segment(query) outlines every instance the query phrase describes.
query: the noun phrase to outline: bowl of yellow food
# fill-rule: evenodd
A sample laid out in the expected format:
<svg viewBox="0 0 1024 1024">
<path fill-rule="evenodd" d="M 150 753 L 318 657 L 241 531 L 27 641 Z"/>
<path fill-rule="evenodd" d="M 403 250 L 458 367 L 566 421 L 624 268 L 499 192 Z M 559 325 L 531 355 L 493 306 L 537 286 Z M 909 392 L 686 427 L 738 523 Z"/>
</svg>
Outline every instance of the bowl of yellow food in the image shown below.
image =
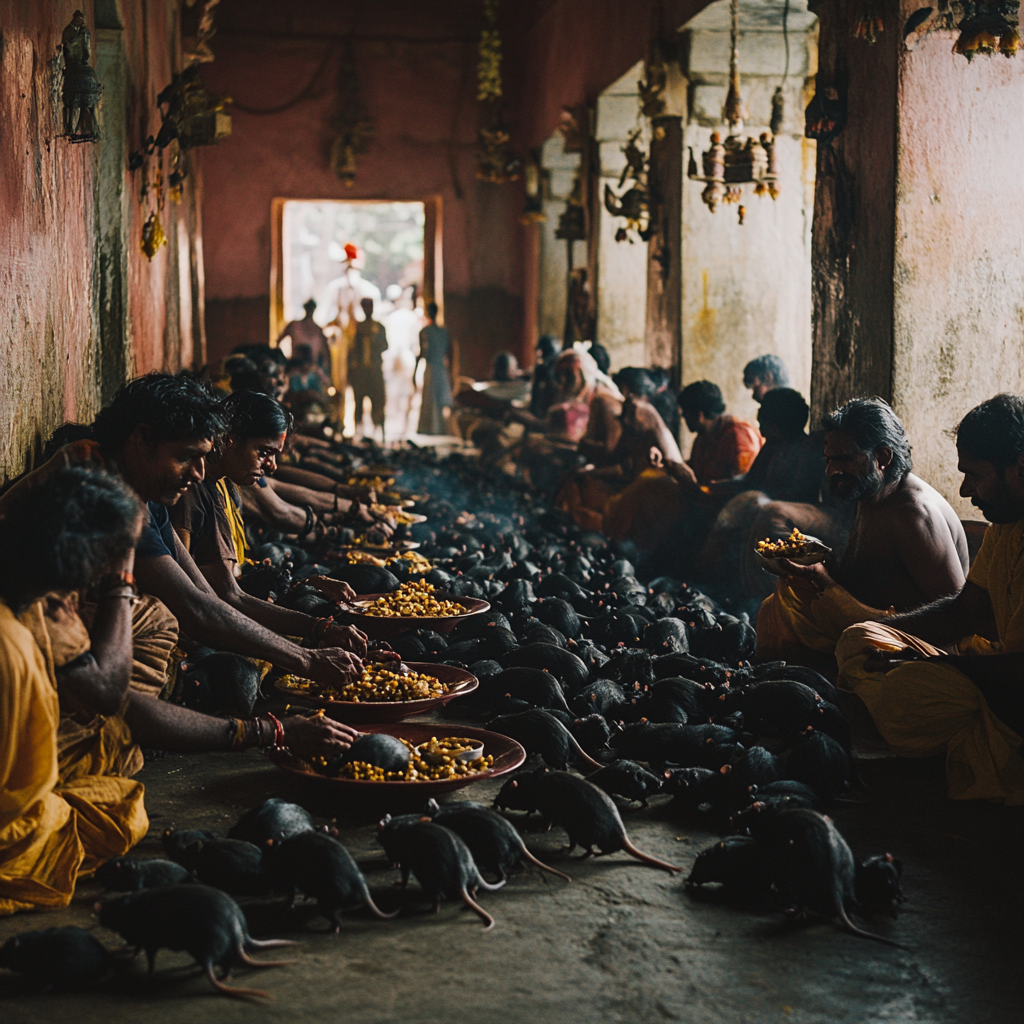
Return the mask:
<svg viewBox="0 0 1024 1024">
<path fill-rule="evenodd" d="M 267 754 L 279 768 L 302 780 L 324 788 L 399 802 L 404 797 L 417 800 L 434 794 L 458 789 L 482 780 L 507 774 L 522 765 L 526 758 L 525 749 L 513 739 L 485 730 L 458 725 L 459 737 L 439 736 L 437 723 L 401 723 L 365 726 L 364 733 L 384 733 L 396 737 L 410 750 L 409 768 L 403 772 L 385 772 L 375 766 L 356 761 L 350 762 L 335 775 L 328 775 L 328 762 L 324 759 L 303 761 L 284 748 L 271 748 Z M 470 760 L 450 758 L 432 762 L 422 755 L 431 748 L 451 740 L 478 743 L 479 756 Z"/>
<path fill-rule="evenodd" d="M 776 575 L 783 575 L 786 570 L 782 562 L 787 560 L 799 565 L 806 566 L 824 562 L 833 550 L 816 538 L 802 534 L 795 526 L 788 537 L 776 540 L 768 538 L 757 542 L 755 546 L 755 556 L 759 564 L 768 571 Z"/>
<path fill-rule="evenodd" d="M 427 713 L 455 698 L 467 695 L 478 688 L 478 679 L 466 670 L 451 666 L 423 663 L 375 662 L 366 664 L 360 679 L 347 684 L 336 686 L 285 675 L 275 683 L 275 688 L 286 697 L 323 708 L 329 717 L 350 724 L 371 722 L 388 723 Z"/>
<path fill-rule="evenodd" d="M 426 629 L 436 632 L 448 632 L 467 617 L 486 613 L 491 608 L 488 602 L 472 598 L 453 596 L 440 591 L 423 579 L 404 583 L 392 593 L 363 595 L 347 605 L 344 613 L 335 617 L 340 621 L 356 626 L 372 639 L 382 639 L 414 629 Z"/>
</svg>

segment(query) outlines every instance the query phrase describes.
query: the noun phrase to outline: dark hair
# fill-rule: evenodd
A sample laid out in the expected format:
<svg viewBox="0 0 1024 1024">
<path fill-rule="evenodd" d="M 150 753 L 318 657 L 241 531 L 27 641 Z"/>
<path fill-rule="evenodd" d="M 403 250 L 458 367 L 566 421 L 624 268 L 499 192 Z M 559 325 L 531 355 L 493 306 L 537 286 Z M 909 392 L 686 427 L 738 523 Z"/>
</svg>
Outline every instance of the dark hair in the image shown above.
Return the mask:
<svg viewBox="0 0 1024 1024">
<path fill-rule="evenodd" d="M 303 309 L 306 311 L 313 311 L 317 308 L 317 304 L 315 300 L 311 296 L 303 305 Z"/>
<path fill-rule="evenodd" d="M 631 367 L 626 367 L 616 373 L 613 378 L 614 383 L 622 390 L 627 390 L 637 395 L 648 397 L 656 391 L 656 386 L 649 372 L 645 368 Z"/>
<path fill-rule="evenodd" d="M 762 425 L 770 423 L 776 426 L 785 434 L 797 434 L 802 432 L 809 418 L 809 407 L 801 394 L 792 388 L 775 388 L 764 395 L 761 404 L 760 418 Z"/>
<path fill-rule="evenodd" d="M 162 372 L 154 372 L 130 381 L 119 390 L 109 405 L 98 414 L 92 428 L 94 436 L 105 452 L 114 453 L 122 447 L 136 428 L 146 426 L 153 444 L 190 438 L 216 439 L 224 428 L 218 410 L 218 401 L 212 392 L 184 372 L 174 375 Z"/>
<path fill-rule="evenodd" d="M 1024 397 L 1008 393 L 1001 393 L 976 407 L 966 414 L 956 429 L 956 440 L 958 448 L 966 455 L 975 459 L 993 463 L 998 469 L 1003 470 L 1015 462 L 1024 451 Z"/>
<path fill-rule="evenodd" d="M 291 413 L 270 396 L 256 391 L 236 391 L 224 399 L 221 405 L 222 416 L 226 425 L 225 432 L 236 440 L 276 437 L 290 432 L 294 421 Z"/>
<path fill-rule="evenodd" d="M 888 448 L 894 457 L 884 472 L 885 482 L 901 481 L 913 468 L 910 444 L 901 421 L 887 402 L 878 397 L 851 399 L 830 415 L 824 423 L 825 433 L 834 432 L 844 433 L 860 452 L 877 455 L 881 449 Z"/>
<path fill-rule="evenodd" d="M 515 355 L 509 351 L 504 351 L 495 356 L 492 372 L 494 381 L 509 381 L 514 379 L 515 368 L 518 364 Z"/>
<path fill-rule="evenodd" d="M 557 341 L 552 335 L 544 334 L 539 338 L 535 348 L 540 351 L 543 361 L 546 363 L 554 361 L 557 357 L 560 351 L 560 346 Z"/>
<path fill-rule="evenodd" d="M 42 461 L 47 461 L 63 447 L 80 440 L 92 439 L 93 435 L 92 429 L 88 424 L 70 423 L 64 423 L 53 432 L 43 448 Z"/>
<path fill-rule="evenodd" d="M 14 499 L 0 522 L 0 592 L 10 597 L 12 590 L 31 581 L 37 584 L 32 588 L 40 594 L 50 590 L 80 590 L 89 586 L 108 563 L 125 555 L 135 542 L 134 527 L 141 508 L 138 498 L 118 477 L 99 469 L 79 466 L 63 469 L 45 477 Z"/>
<path fill-rule="evenodd" d="M 240 354 L 246 356 L 259 366 L 264 359 L 269 359 L 282 366 L 286 363 L 286 358 L 280 348 L 272 347 L 266 344 L 242 344 L 237 346 L 232 350 L 231 355 Z"/>
<path fill-rule="evenodd" d="M 721 415 L 725 412 L 725 406 L 720 388 L 716 384 L 702 379 L 687 386 L 678 394 L 678 404 L 684 416 L 698 413 L 702 413 L 709 418 Z"/>
<path fill-rule="evenodd" d="M 608 374 L 611 364 L 610 357 L 606 349 L 600 344 L 593 342 L 589 350 L 589 353 L 597 365 L 600 372 Z"/>
<path fill-rule="evenodd" d="M 438 304 L 432 301 L 426 305 L 426 313 L 430 319 L 436 319 L 439 309 Z"/>
<path fill-rule="evenodd" d="M 755 377 L 763 383 L 770 375 L 776 388 L 789 386 L 790 380 L 789 372 L 784 362 L 779 356 L 772 354 L 766 354 L 749 361 L 744 368 L 743 375 L 744 386 L 750 386 Z"/>
</svg>

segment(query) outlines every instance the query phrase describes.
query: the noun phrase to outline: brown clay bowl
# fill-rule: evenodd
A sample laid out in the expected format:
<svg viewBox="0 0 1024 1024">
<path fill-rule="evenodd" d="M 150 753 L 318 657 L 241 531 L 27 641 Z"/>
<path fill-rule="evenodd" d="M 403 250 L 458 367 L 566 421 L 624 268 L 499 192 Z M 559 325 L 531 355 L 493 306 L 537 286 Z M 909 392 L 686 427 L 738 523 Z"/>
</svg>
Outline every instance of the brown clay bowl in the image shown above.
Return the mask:
<svg viewBox="0 0 1024 1024">
<path fill-rule="evenodd" d="M 425 629 L 446 634 L 469 617 L 486 613 L 491 608 L 487 601 L 438 592 L 434 595 L 440 600 L 450 600 L 467 609 L 461 614 L 443 617 L 399 617 L 389 618 L 366 615 L 354 610 L 354 606 L 348 606 L 340 613 L 335 616 L 336 620 L 348 625 L 354 625 L 372 639 L 385 639 L 415 629 Z M 358 595 L 358 601 L 372 601 L 385 594 Z"/>
<path fill-rule="evenodd" d="M 275 684 L 276 689 L 291 700 L 305 702 L 324 709 L 328 717 L 349 724 L 378 723 L 394 723 L 413 716 L 428 713 L 457 697 L 465 696 L 478 688 L 479 684 L 477 678 L 467 671 L 453 666 L 406 662 L 411 671 L 434 676 L 449 687 L 448 692 L 442 695 L 413 701 L 357 702 L 333 700 L 311 694 L 299 693 L 284 686 L 280 679 Z"/>
<path fill-rule="evenodd" d="M 486 771 L 467 777 L 437 781 L 388 781 L 382 782 L 329 778 L 307 768 L 285 749 L 269 748 L 268 755 L 277 766 L 291 775 L 340 794 L 398 798 L 434 795 L 459 789 L 479 781 L 507 774 L 522 765 L 526 758 L 525 749 L 515 741 L 499 734 L 458 724 L 444 725 L 436 723 L 393 723 L 365 726 L 362 731 L 389 734 L 417 745 L 427 741 L 433 736 L 457 735 L 461 737 L 476 738 L 483 742 L 485 755 L 494 755 L 494 765 Z"/>
</svg>

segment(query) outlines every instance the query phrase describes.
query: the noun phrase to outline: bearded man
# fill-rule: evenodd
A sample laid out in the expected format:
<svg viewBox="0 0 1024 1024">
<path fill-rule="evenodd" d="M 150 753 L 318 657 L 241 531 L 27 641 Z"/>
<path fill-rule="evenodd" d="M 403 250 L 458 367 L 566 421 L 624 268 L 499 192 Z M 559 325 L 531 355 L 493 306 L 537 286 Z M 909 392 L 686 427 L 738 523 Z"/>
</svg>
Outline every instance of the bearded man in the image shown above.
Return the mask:
<svg viewBox="0 0 1024 1024">
<path fill-rule="evenodd" d="M 955 511 L 935 489 L 912 473 L 911 449 L 903 425 L 890 406 L 878 397 L 851 400 L 831 415 L 825 423 L 826 476 L 831 492 L 843 502 L 856 505 L 856 512 L 847 543 L 840 558 L 807 567 L 782 558 L 776 564 L 781 577 L 775 593 L 762 604 L 757 623 L 759 657 L 780 658 L 834 671 L 835 647 L 844 630 L 857 623 L 879 620 L 926 605 L 962 589 L 969 563 L 966 535 Z"/>
</svg>

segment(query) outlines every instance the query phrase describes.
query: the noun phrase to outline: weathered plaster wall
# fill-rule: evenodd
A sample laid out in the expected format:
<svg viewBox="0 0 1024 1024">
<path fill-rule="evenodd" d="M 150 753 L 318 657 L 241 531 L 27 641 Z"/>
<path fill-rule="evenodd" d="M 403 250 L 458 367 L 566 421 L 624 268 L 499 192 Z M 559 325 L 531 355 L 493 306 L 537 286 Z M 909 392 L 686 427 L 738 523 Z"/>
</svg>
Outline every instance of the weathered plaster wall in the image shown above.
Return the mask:
<svg viewBox="0 0 1024 1024">
<path fill-rule="evenodd" d="M 1019 185 L 1020 141 L 1008 128 L 1024 100 L 1024 64 L 1017 60 L 979 58 L 971 63 L 951 53 L 953 35 L 934 31 L 906 50 L 897 32 L 886 32 L 874 47 L 850 46 L 841 3 L 822 5 L 822 82 L 826 57 L 840 77 L 848 64 L 850 118 L 845 132 L 820 155 L 815 229 L 815 325 L 814 416 L 855 395 L 879 394 L 891 401 L 905 423 L 913 446 L 916 471 L 940 490 L 965 519 L 978 515 L 957 493 L 960 482 L 950 431 L 968 409 L 1001 390 L 1024 392 L 1024 202 Z M 914 5 L 884 4 L 887 27 L 908 16 Z"/>
<path fill-rule="evenodd" d="M 683 261 L 682 368 L 683 384 L 704 378 L 718 383 L 731 413 L 755 423 L 757 407 L 742 382 L 742 368 L 750 359 L 769 352 L 781 356 L 789 367 L 793 386 L 808 396 L 811 376 L 811 217 L 813 201 L 815 146 L 803 137 L 804 82 L 814 74 L 815 37 L 809 33 L 808 17 L 795 3 L 790 24 L 790 67 L 785 92 L 785 119 L 778 140 L 781 181 L 779 199 L 753 196 L 753 186 L 744 186 L 745 223 L 739 224 L 736 205 L 719 206 L 713 215 L 701 199 L 704 183 L 683 178 Z M 721 30 L 721 2 L 701 14 L 688 32 L 684 72 L 690 82 L 690 114 L 684 132 L 684 154 L 691 147 L 699 165 L 714 129 L 721 130 L 721 113 L 726 94 L 729 50 L 727 32 Z M 743 130 L 752 136 L 768 130 L 772 96 L 786 68 L 783 36 L 776 26 L 771 30 L 741 32 L 740 59 L 742 93 L 750 115 Z"/>
<path fill-rule="evenodd" d="M 101 145 L 71 145 L 61 137 L 60 77 L 55 60 L 58 43 L 76 5 L 52 0 L 0 0 L 0 110 L 4 121 L 0 137 L 0 481 L 24 470 L 54 427 L 67 420 L 89 420 L 126 375 L 158 367 L 177 368 L 177 361 L 167 357 L 164 308 L 177 298 L 177 281 L 168 276 L 165 251 L 150 265 L 138 249 L 139 230 L 138 176 L 128 175 L 125 150 L 160 125 L 154 96 L 169 80 L 178 59 L 178 4 L 169 0 L 126 0 L 102 5 L 103 24 L 115 27 L 96 29 L 93 4 L 83 5 L 93 36 L 93 53 L 111 85 L 102 112 L 105 137 Z"/>
<path fill-rule="evenodd" d="M 954 444 L 948 433 L 968 410 L 999 391 L 1024 392 L 1024 200 L 1020 178 L 1024 147 L 1016 130 L 1007 130 L 1024 106 L 1024 64 L 1020 59 L 978 58 L 971 62 L 951 53 L 952 33 L 933 33 L 900 57 L 894 293 L 893 403 L 907 425 L 913 443 L 916 471 L 940 490 L 966 518 L 978 518 L 978 512 L 957 496 L 960 481 Z"/>
<path fill-rule="evenodd" d="M 561 133 L 556 133 L 546 140 L 542 148 L 541 164 L 545 174 L 544 211 L 547 219 L 537 226 L 539 245 L 537 317 L 537 334 L 551 334 L 561 343 L 564 334 L 567 297 L 568 243 L 555 237 L 559 219 L 565 209 L 580 163 L 580 154 L 566 153 Z M 574 249 L 575 261 L 580 262 L 584 257 L 584 243 L 576 243 Z"/>
</svg>

